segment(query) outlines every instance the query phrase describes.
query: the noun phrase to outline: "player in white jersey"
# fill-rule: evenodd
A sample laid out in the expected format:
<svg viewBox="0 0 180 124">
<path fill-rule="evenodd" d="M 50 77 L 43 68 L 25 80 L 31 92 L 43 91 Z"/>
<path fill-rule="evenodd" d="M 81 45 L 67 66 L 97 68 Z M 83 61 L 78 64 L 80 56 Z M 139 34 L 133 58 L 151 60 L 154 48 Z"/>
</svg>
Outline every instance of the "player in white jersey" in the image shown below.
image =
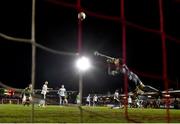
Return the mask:
<svg viewBox="0 0 180 124">
<path fill-rule="evenodd" d="M 131 109 L 132 105 L 132 99 L 130 95 L 128 98 L 128 105 Z"/>
<path fill-rule="evenodd" d="M 60 99 L 59 104 L 60 105 L 64 105 L 65 104 L 67 99 L 66 98 L 66 88 L 65 90 L 64 85 L 61 85 L 61 88 L 59 89 L 57 94 L 58 94 Z"/>
<path fill-rule="evenodd" d="M 97 104 L 98 98 L 96 94 L 95 94 L 93 98 L 93 106 L 96 106 Z"/>
<path fill-rule="evenodd" d="M 91 99 L 90 94 L 89 94 L 86 99 L 87 104 L 85 105 L 90 106 L 91 104 Z"/>
<path fill-rule="evenodd" d="M 119 91 L 117 89 L 114 94 L 114 106 L 111 108 L 120 108 L 120 102 L 119 95 Z"/>
<path fill-rule="evenodd" d="M 45 81 L 44 85 L 43 85 L 41 93 L 42 95 L 42 99 L 40 101 L 39 106 L 45 107 L 46 101 L 46 95 L 49 91 L 47 90 L 49 89 L 47 85 L 48 85 L 48 81 Z"/>
</svg>

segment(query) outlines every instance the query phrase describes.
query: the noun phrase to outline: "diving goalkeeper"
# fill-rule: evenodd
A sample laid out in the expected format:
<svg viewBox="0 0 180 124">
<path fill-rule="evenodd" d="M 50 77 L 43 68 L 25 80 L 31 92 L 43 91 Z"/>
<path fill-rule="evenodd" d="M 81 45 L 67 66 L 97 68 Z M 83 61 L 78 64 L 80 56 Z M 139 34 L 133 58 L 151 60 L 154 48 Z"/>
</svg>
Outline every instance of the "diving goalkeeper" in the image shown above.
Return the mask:
<svg viewBox="0 0 180 124">
<path fill-rule="evenodd" d="M 154 92 L 158 92 L 160 91 L 155 88 L 148 85 L 144 85 L 143 83 L 136 74 L 129 70 L 129 67 L 128 69 L 127 65 L 121 63 L 123 62 L 119 61 L 121 60 L 116 58 L 113 60 L 108 59 L 107 62 L 112 63 L 115 65 L 115 70 L 111 70 L 110 65 L 110 63 L 108 69 L 108 74 L 111 75 L 115 76 L 116 75 L 121 73 L 125 75 L 127 75 L 128 79 L 133 82 L 135 83 L 136 88 L 134 92 L 136 94 L 140 94 L 144 92 L 148 92 L 150 91 Z"/>
</svg>

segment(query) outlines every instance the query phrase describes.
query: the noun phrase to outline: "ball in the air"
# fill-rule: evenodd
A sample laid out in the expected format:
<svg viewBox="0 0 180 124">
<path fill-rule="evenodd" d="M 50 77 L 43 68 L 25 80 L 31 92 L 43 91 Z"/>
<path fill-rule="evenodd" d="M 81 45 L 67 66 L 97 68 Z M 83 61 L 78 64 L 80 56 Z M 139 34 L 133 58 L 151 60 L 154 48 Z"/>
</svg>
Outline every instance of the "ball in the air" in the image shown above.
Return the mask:
<svg viewBox="0 0 180 124">
<path fill-rule="evenodd" d="M 79 12 L 78 15 L 78 19 L 82 20 L 81 21 L 85 19 L 86 18 L 86 14 L 83 12 Z"/>
</svg>

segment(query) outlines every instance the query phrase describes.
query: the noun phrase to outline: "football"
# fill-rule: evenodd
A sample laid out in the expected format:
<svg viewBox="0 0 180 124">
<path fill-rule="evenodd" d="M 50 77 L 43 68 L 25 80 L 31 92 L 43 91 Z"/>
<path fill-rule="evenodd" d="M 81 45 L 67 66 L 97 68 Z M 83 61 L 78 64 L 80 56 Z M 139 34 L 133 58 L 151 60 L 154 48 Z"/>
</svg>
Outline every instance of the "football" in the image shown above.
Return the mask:
<svg viewBox="0 0 180 124">
<path fill-rule="evenodd" d="M 81 21 L 85 19 L 86 18 L 86 14 L 83 12 L 79 12 L 78 15 L 78 19 L 82 20 Z"/>
</svg>

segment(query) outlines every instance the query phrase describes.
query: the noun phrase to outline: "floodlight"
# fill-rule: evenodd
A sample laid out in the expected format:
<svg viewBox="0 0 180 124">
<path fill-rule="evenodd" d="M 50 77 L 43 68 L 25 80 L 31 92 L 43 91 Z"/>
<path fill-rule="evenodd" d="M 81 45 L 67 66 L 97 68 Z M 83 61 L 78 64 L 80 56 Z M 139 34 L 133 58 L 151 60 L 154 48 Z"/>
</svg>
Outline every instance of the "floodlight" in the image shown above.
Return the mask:
<svg viewBox="0 0 180 124">
<path fill-rule="evenodd" d="M 89 59 L 86 57 L 83 56 L 79 58 L 76 62 L 76 67 L 81 71 L 85 71 L 89 69 L 91 67 Z"/>
</svg>

